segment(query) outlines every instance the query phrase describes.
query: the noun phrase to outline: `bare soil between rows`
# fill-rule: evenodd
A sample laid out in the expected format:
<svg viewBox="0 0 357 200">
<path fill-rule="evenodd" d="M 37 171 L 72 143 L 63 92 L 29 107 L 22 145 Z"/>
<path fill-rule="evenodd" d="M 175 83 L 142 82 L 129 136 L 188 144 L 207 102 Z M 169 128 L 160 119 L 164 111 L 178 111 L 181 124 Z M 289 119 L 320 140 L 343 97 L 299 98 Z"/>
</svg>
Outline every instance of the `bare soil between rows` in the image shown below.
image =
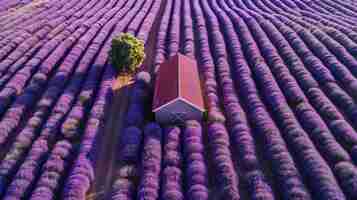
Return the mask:
<svg viewBox="0 0 357 200">
<path fill-rule="evenodd" d="M 108 119 L 106 122 L 103 134 L 100 138 L 95 170 L 95 181 L 87 195 L 87 200 L 101 200 L 110 199 L 111 187 L 116 166 L 116 156 L 120 133 L 124 125 L 125 114 L 126 114 L 129 101 L 129 92 L 132 81 L 132 76 L 127 75 L 125 76 L 119 76 L 113 86 L 113 98 L 112 103 L 109 107 L 107 115 L 109 115 Z M 146 58 L 140 70 L 151 71 L 154 60 L 156 40 L 156 36 L 158 32 L 162 15 L 166 4 L 166 0 L 162 0 L 159 12 L 154 22 L 149 35 L 148 40 L 145 46 L 145 50 Z"/>
<path fill-rule="evenodd" d="M 116 148 L 119 136 L 119 133 L 122 129 L 125 115 L 127 110 L 128 102 L 128 96 L 131 80 L 131 76 L 122 76 L 118 77 L 113 87 L 113 98 L 112 103 L 107 111 L 106 115 L 109 116 L 106 122 L 103 134 L 100 139 L 99 144 L 98 153 L 95 170 L 95 181 L 92 187 L 87 196 L 87 200 L 102 199 L 106 199 L 110 193 L 112 179 L 113 169 L 115 168 Z"/>
</svg>

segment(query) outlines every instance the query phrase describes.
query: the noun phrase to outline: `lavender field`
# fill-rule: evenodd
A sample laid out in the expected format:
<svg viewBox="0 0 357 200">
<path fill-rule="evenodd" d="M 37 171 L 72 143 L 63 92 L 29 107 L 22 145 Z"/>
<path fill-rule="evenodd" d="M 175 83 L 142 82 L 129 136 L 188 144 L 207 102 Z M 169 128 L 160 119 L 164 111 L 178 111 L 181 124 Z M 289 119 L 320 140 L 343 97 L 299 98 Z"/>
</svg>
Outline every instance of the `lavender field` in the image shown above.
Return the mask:
<svg viewBox="0 0 357 200">
<path fill-rule="evenodd" d="M 357 200 L 357 2 L 352 0 L 27 0 L 0 0 L 0 199 L 9 200 L 93 200 L 275 200 Z M 207 119 L 201 121 L 189 120 L 182 123 L 166 125 L 154 122 L 151 106 L 155 76 L 162 62 L 178 53 L 197 60 L 207 112 Z M 142 72 L 132 76 L 121 76 L 113 69 L 109 57 L 112 38 L 123 32 L 130 33 L 145 42 L 146 59 L 141 67 Z"/>
</svg>

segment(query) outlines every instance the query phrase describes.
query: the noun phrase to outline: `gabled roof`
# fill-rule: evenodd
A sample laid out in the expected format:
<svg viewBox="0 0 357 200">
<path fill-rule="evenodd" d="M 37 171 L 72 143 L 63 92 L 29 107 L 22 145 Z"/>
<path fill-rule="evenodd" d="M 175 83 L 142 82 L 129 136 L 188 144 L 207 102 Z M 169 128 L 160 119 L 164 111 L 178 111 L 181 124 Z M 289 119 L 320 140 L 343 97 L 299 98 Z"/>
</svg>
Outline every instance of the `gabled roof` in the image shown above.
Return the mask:
<svg viewBox="0 0 357 200">
<path fill-rule="evenodd" d="M 168 60 L 161 64 L 156 77 L 155 86 L 153 106 L 153 111 L 155 112 L 166 105 L 175 102 L 176 99 L 183 99 L 186 103 L 191 105 L 200 111 L 204 111 L 204 104 L 197 65 L 195 60 L 181 54 L 176 55 L 171 57 Z"/>
</svg>

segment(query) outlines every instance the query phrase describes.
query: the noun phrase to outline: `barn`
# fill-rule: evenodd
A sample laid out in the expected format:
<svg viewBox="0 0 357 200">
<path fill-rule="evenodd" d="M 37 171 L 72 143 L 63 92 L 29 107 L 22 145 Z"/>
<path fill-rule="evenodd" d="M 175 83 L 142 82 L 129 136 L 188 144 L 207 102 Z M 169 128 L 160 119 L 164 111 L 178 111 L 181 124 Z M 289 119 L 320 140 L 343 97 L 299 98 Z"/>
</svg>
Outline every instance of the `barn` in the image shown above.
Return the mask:
<svg viewBox="0 0 357 200">
<path fill-rule="evenodd" d="M 163 63 L 161 64 L 156 77 L 153 103 L 153 107 L 152 109 L 155 114 L 156 121 L 164 124 L 175 123 L 180 123 L 190 119 L 201 120 L 205 110 L 203 97 L 197 65 L 196 61 L 188 57 L 181 54 L 176 54 Z"/>
</svg>

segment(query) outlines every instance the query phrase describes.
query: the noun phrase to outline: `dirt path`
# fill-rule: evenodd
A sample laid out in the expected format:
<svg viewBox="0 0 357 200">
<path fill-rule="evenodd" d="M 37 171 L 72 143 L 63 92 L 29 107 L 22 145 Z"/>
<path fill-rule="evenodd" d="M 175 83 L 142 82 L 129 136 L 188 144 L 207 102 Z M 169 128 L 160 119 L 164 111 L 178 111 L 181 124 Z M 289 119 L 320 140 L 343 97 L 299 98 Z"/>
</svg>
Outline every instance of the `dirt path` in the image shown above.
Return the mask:
<svg viewBox="0 0 357 200">
<path fill-rule="evenodd" d="M 112 104 L 109 109 L 108 113 L 109 117 L 105 125 L 104 135 L 100 138 L 97 161 L 95 172 L 95 181 L 87 196 L 87 200 L 104 200 L 109 199 L 110 196 L 111 184 L 113 180 L 113 173 L 116 167 L 115 157 L 116 159 L 116 148 L 118 143 L 118 139 L 123 126 L 128 104 L 128 97 L 131 81 L 130 83 L 131 77 L 127 76 L 117 78 L 115 85 L 113 87 L 114 94 Z M 143 70 L 147 71 L 151 71 L 155 52 L 156 42 L 156 38 L 160 25 L 161 20 L 167 0 L 162 0 L 159 11 L 156 17 L 150 32 L 147 43 L 145 47 L 146 58 L 143 64 Z"/>
<path fill-rule="evenodd" d="M 99 200 L 106 199 L 106 195 L 110 192 L 110 185 L 112 177 L 112 172 L 115 164 L 116 148 L 118 140 L 119 132 L 123 125 L 123 119 L 125 115 L 127 109 L 128 101 L 128 94 L 130 86 L 130 76 L 124 76 L 118 78 L 113 88 L 113 92 L 114 92 L 112 104 L 109 109 L 108 112 L 109 117 L 105 125 L 104 134 L 100 140 L 100 143 L 98 151 L 97 163 L 95 171 L 95 182 L 92 187 L 87 196 L 87 199 L 90 200 L 94 199 Z"/>
<path fill-rule="evenodd" d="M 8 12 L 10 15 L 22 13 L 29 12 L 40 7 L 42 7 L 46 5 L 49 1 L 50 0 L 33 0 L 33 1 L 27 4 L 20 4 L 14 7 L 12 7 L 5 11 L 1 11 L 4 12 Z"/>
</svg>

